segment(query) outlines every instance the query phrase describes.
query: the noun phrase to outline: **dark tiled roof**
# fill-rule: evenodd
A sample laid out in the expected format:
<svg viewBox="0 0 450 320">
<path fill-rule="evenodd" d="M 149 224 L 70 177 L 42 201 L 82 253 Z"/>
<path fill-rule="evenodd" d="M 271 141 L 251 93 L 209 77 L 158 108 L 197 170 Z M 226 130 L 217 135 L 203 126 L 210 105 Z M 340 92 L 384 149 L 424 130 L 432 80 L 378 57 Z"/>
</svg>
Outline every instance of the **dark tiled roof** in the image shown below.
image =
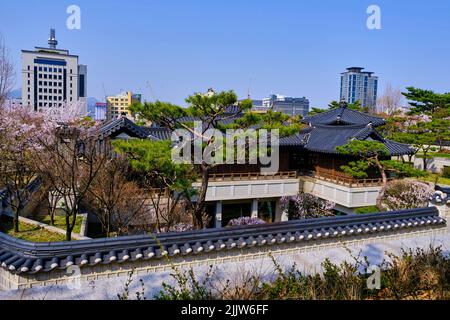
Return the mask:
<svg viewBox="0 0 450 320">
<path fill-rule="evenodd" d="M 353 139 L 363 140 L 370 139 L 377 140 L 385 144 L 389 151 L 391 156 L 395 156 L 414 153 L 414 150 L 407 145 L 384 139 L 373 129 L 372 125 L 325 125 L 317 124 L 311 126 L 292 136 L 280 138 L 280 146 L 291 147 L 303 147 L 307 150 L 315 152 L 328 153 L 337 153 L 336 147 L 344 145 Z M 119 131 L 124 130 L 136 138 L 146 139 L 147 138 L 155 140 L 171 140 L 171 132 L 168 128 L 154 126 L 150 127 L 145 127 L 139 126 L 126 118 L 120 118 L 105 124 L 100 130 L 100 136 L 103 138 L 107 136 L 112 136 Z M 219 123 L 227 124 L 237 119 L 235 118 L 228 118 L 224 120 L 219 120 Z M 199 118 L 189 117 L 185 117 L 182 121 L 191 121 L 200 120 Z"/>
<path fill-rule="evenodd" d="M 280 146 L 291 147 L 303 147 L 306 142 L 307 137 L 306 136 L 305 134 L 299 133 L 291 136 L 283 137 L 282 136 L 279 140 L 279 144 Z"/>
<path fill-rule="evenodd" d="M 158 140 L 170 140 L 172 132 L 168 128 L 160 127 L 142 127 L 142 129 L 146 131 L 146 133 L 151 139 Z"/>
<path fill-rule="evenodd" d="M 315 126 L 308 128 L 301 132 L 305 142 L 304 147 L 308 150 L 316 152 L 333 154 L 337 154 L 336 147 L 344 145 L 353 139 L 362 140 L 372 139 L 384 143 L 392 156 L 411 154 L 415 151 L 407 145 L 384 139 L 375 131 L 371 125 L 353 125 L 341 126 L 319 125 L 315 125 Z"/>
<path fill-rule="evenodd" d="M 146 132 L 142 127 L 137 125 L 130 120 L 125 117 L 122 117 L 117 119 L 109 121 L 102 125 L 102 126 L 99 130 L 99 134 L 100 138 L 104 138 L 109 137 L 113 135 L 121 130 L 124 130 L 128 132 L 132 135 L 137 138 L 144 139 L 148 136 Z"/>
<path fill-rule="evenodd" d="M 416 152 L 408 145 L 396 142 L 391 140 L 385 139 L 384 138 L 384 143 L 388 149 L 390 153 L 391 156 L 412 155 Z"/>
<path fill-rule="evenodd" d="M 303 122 L 312 124 L 313 125 L 319 124 L 326 125 L 336 124 L 347 125 L 366 125 L 370 123 L 375 127 L 385 124 L 385 120 L 381 118 L 377 117 L 361 112 L 347 108 L 337 108 L 328 111 L 304 118 Z"/>
<path fill-rule="evenodd" d="M 236 105 L 230 105 L 232 106 L 228 106 L 225 111 L 225 114 L 230 115 L 237 115 L 242 113 L 242 111 L 240 107 Z"/>
<path fill-rule="evenodd" d="M 53 270 L 64 269 L 71 265 L 79 266 L 108 264 L 153 259 L 160 259 L 168 256 L 193 255 L 211 251 L 215 252 L 259 246 L 267 246 L 292 242 L 300 242 L 317 240 L 326 238 L 347 237 L 370 233 L 391 232 L 401 229 L 446 225 L 446 221 L 438 216 L 438 209 L 433 207 L 419 209 L 361 215 L 355 215 L 319 218 L 262 225 L 234 227 L 219 229 L 210 229 L 177 233 L 162 234 L 152 237 L 146 235 L 101 239 L 54 243 L 29 243 L 0 233 L 0 265 L 11 272 L 16 273 L 29 273 L 48 272 Z"/>
</svg>

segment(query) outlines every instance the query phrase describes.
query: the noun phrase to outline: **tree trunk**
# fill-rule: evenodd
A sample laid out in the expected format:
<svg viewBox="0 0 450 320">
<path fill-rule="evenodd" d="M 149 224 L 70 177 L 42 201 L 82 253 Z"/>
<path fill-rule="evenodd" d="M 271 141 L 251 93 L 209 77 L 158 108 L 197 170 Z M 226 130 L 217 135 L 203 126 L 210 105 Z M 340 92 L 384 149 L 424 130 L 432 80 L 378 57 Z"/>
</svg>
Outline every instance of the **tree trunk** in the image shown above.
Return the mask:
<svg viewBox="0 0 450 320">
<path fill-rule="evenodd" d="M 55 224 L 54 216 L 55 214 L 55 209 L 52 207 L 50 210 L 50 220 L 51 226 L 54 226 Z"/>
<path fill-rule="evenodd" d="M 17 233 L 19 232 L 19 214 L 20 210 L 18 206 L 14 211 L 14 216 L 13 220 L 14 228 L 14 232 Z"/>
<path fill-rule="evenodd" d="M 56 208 L 58 204 L 58 201 L 56 195 L 51 192 L 53 191 L 49 191 L 48 195 L 48 199 L 50 216 L 50 223 L 53 227 L 55 224 L 55 218 Z M 56 197 L 56 201 L 55 199 Z"/>
<path fill-rule="evenodd" d="M 66 241 L 70 241 L 69 242 L 71 241 L 72 229 L 73 228 L 67 227 L 66 232 Z"/>
<path fill-rule="evenodd" d="M 72 229 L 74 228 L 71 225 L 70 221 L 70 217 L 69 213 L 66 213 L 66 241 L 71 241 Z"/>
<path fill-rule="evenodd" d="M 205 165 L 202 164 L 202 179 L 200 193 L 197 199 L 197 203 L 194 209 L 194 226 L 198 229 L 203 229 L 204 227 L 203 219 L 205 207 L 205 203 L 206 195 L 209 183 L 209 168 Z"/>
<path fill-rule="evenodd" d="M 155 210 L 156 220 L 156 227 L 158 235 L 160 232 L 161 234 L 161 230 L 160 215 L 160 207 L 161 193 L 161 189 L 159 194 L 158 192 L 157 198 Z"/>
<path fill-rule="evenodd" d="M 387 187 L 387 176 L 385 171 L 383 167 L 379 161 L 377 161 L 377 166 L 380 171 L 382 178 L 382 186 L 377 197 L 376 202 L 377 208 L 381 211 L 385 211 L 385 209 L 382 203 Z"/>
<path fill-rule="evenodd" d="M 423 162 L 423 171 L 426 172 L 427 170 L 428 164 L 428 160 L 426 156 L 426 153 L 424 153 Z"/>
<path fill-rule="evenodd" d="M 107 223 L 106 234 L 107 238 L 109 238 L 111 234 L 111 227 L 112 223 L 111 218 L 112 215 L 109 211 L 107 214 Z"/>
</svg>

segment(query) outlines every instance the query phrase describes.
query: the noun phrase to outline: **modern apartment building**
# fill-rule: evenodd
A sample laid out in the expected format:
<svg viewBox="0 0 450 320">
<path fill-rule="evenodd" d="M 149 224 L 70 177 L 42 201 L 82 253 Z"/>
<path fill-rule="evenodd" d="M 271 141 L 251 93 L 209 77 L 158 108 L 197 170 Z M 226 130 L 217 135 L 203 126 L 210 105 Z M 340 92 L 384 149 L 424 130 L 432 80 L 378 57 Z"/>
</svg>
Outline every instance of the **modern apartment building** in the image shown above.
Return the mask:
<svg viewBox="0 0 450 320">
<path fill-rule="evenodd" d="M 99 102 L 98 101 L 95 105 L 94 118 L 95 121 L 101 121 L 106 120 L 107 116 L 107 103 Z"/>
<path fill-rule="evenodd" d="M 56 47 L 58 43 L 55 37 L 55 30 L 51 28 L 48 42 L 49 48 L 39 47 L 35 47 L 35 51 L 22 50 L 22 104 L 38 111 L 51 107 L 60 107 L 67 103 L 73 103 L 81 101 L 84 106 L 82 113 L 87 113 L 87 65 L 79 65 L 79 57 L 76 55 L 71 55 L 68 50 L 58 49 Z"/>
<path fill-rule="evenodd" d="M 309 100 L 304 97 L 300 98 L 288 97 L 281 95 L 277 94 L 273 94 L 268 98 L 262 99 L 262 105 L 255 108 L 255 111 L 260 111 L 271 109 L 275 111 L 282 112 L 288 115 L 293 116 L 299 115 L 302 116 L 306 116 L 309 111 Z"/>
<path fill-rule="evenodd" d="M 129 109 L 132 103 L 137 102 L 141 102 L 141 94 L 134 94 L 129 91 L 118 94 L 118 95 L 114 96 L 107 96 L 107 120 L 116 119 L 120 117 L 125 116 L 130 119 L 134 119 L 133 115 Z"/>
<path fill-rule="evenodd" d="M 349 67 L 346 72 L 341 73 L 341 78 L 340 99 L 344 100 L 348 103 L 354 103 L 358 100 L 362 107 L 374 108 L 376 106 L 378 83 L 378 77 L 374 76 L 372 72 L 363 71 L 365 68 L 357 67 Z"/>
</svg>

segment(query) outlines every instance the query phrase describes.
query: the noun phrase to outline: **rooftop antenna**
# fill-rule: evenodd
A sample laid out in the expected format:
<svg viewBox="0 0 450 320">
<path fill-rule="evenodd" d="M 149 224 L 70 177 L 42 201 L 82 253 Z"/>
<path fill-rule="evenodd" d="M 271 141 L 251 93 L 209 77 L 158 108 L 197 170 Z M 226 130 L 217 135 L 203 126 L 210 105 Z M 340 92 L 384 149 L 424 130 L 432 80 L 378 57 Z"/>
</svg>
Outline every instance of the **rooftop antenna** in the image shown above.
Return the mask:
<svg viewBox="0 0 450 320">
<path fill-rule="evenodd" d="M 51 28 L 50 31 L 50 33 L 48 41 L 49 48 L 54 49 L 56 49 L 58 42 L 56 39 L 55 33 L 55 29 L 53 28 Z"/>
<path fill-rule="evenodd" d="M 251 98 L 250 89 L 251 89 L 252 81 L 251 77 L 249 80 L 249 84 L 247 92 L 247 97 L 250 101 Z"/>
</svg>

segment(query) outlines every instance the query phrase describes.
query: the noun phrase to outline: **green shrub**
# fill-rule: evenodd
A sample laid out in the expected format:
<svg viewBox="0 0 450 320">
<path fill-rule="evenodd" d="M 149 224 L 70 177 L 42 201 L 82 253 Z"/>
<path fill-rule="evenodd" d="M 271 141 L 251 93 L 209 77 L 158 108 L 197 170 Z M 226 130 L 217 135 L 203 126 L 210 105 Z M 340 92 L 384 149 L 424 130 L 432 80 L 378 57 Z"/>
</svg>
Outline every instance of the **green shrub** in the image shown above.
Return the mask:
<svg viewBox="0 0 450 320">
<path fill-rule="evenodd" d="M 427 250 L 421 249 L 403 251 L 399 256 L 390 254 L 380 265 L 381 273 L 381 286 L 380 290 L 368 288 L 367 281 L 370 275 L 360 271 L 368 270 L 370 264 L 367 257 L 361 258 L 361 256 L 353 257 L 353 262 L 344 262 L 336 265 L 327 259 L 322 263 L 320 273 L 305 274 L 298 269 L 295 264 L 288 269 L 284 268 L 269 254 L 274 264 L 273 274 L 266 279 L 260 275 L 250 274 L 242 274 L 243 278 L 238 281 L 232 281 L 226 278 L 226 285 L 221 287 L 214 285 L 216 281 L 225 279 L 213 277 L 212 269 L 199 279 L 191 268 L 188 272 L 177 270 L 171 275 L 175 281 L 175 285 L 163 284 L 162 290 L 153 297 L 158 300 L 202 300 L 219 299 L 260 300 L 335 300 L 414 299 L 435 299 L 439 300 L 450 299 L 450 260 L 441 247 L 435 248 L 431 247 Z"/>
<path fill-rule="evenodd" d="M 444 178 L 450 178 L 450 166 L 444 166 L 443 170 L 442 175 Z"/>
</svg>

